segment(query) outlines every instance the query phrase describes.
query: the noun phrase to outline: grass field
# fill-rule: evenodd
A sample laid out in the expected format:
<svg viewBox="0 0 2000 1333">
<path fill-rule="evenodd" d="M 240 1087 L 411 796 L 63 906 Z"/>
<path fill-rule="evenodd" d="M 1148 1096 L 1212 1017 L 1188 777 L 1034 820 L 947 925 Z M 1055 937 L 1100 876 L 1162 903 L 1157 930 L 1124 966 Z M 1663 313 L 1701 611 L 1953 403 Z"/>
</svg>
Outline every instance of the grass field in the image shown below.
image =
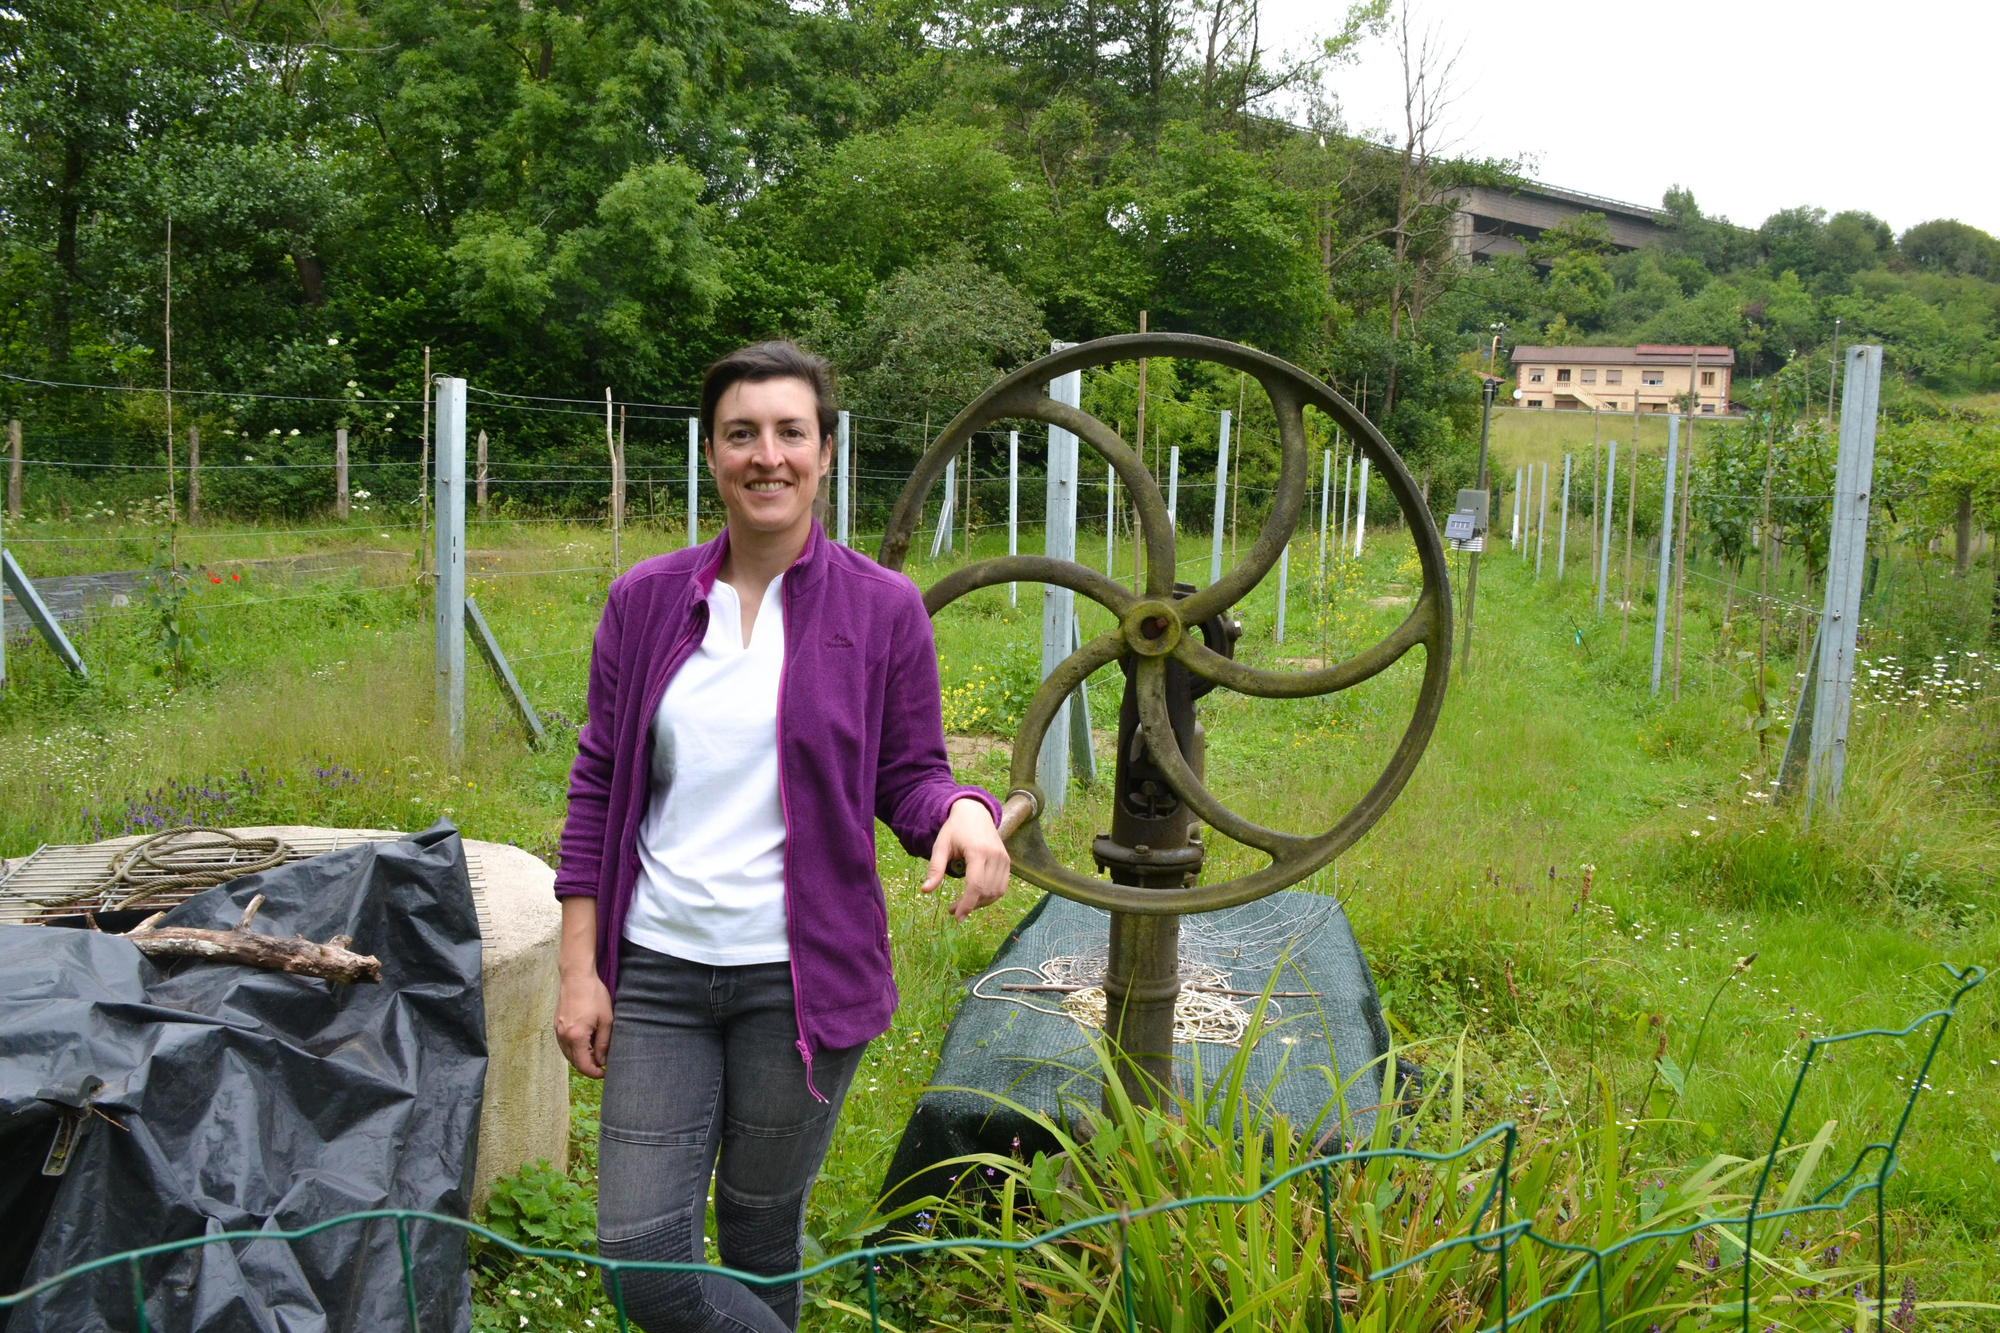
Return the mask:
<svg viewBox="0 0 2000 1333">
<path fill-rule="evenodd" d="M 2000 963 L 1994 872 L 2000 867 L 2000 675 L 1955 626 L 1978 625 L 1988 570 L 1961 586 L 1912 555 L 1887 582 L 1904 601 L 1875 603 L 1842 809 L 1807 831 L 1768 798 L 1769 767 L 1744 725 L 1740 651 L 1756 642 L 1754 613 L 1739 595 L 1725 636 L 1720 581 L 1689 579 L 1678 700 L 1647 693 L 1651 602 L 1596 617 L 1579 560 L 1560 589 L 1501 545 L 1480 567 L 1475 648 L 1418 774 L 1385 820 L 1337 865 L 1337 883 L 1408 1057 L 1434 1072 L 1461 1060 L 1468 1125 L 1517 1118 L 1546 1137 L 1587 1128 L 1608 1087 L 1619 1117 L 1649 1121 L 1629 1147 L 1634 1171 L 1666 1174 L 1713 1155 L 1763 1152 L 1807 1035 L 1905 1023 L 1945 993 L 1937 963 Z M 445 815 L 471 836 L 552 851 L 609 553 L 601 531 L 500 522 L 472 532 L 474 591 L 556 736 L 541 754 L 526 750 L 490 680 L 474 678 L 465 761 L 447 768 L 431 725 L 426 616 L 407 564 L 378 560 L 339 574 L 292 577 L 260 565 L 238 580 L 197 580 L 195 676 L 176 689 L 158 671 L 157 615 L 141 604 L 99 615 L 80 637 L 93 679 L 73 684 L 38 645 L 9 644 L 10 689 L 0 700 L 0 856 L 124 831 L 165 810 L 184 820 L 421 827 Z M 1893 1253 L 1921 1303 L 1991 1299 L 2000 1275 L 2000 996 L 1975 991 L 1932 1072 L 1890 1192 Z M 1022 886 L 962 929 L 914 890 L 921 871 L 884 836 L 881 860 L 904 1006 L 859 1075 L 809 1218 L 810 1245 L 833 1252 L 861 1235 L 904 1120 L 930 1074 L 960 991 L 1034 899 Z M 1281 704 L 1216 695 L 1203 705 L 1213 785 L 1232 806 L 1282 828 L 1321 829 L 1372 781 L 1407 717 L 1416 659 L 1337 699 Z M 1407 536 L 1384 528 L 1355 566 L 1316 582 L 1310 541 L 1295 546 L 1287 644 L 1275 644 L 1272 580 L 1246 602 L 1241 657 L 1271 665 L 1353 652 L 1401 619 L 1416 570 Z M 1024 584 L 1019 608 L 991 588 L 940 616 L 938 634 L 950 728 L 1004 738 L 1035 682 L 1038 592 Z M 1839 1057 L 1810 1081 L 1797 1120 L 1802 1140 L 1831 1120 L 1843 1154 L 1885 1134 L 1901 1107 L 1915 1043 L 1895 1041 Z M 576 1079 L 576 1160 L 567 1179 L 529 1173 L 501 1203 L 588 1245 L 593 1087 Z M 481 1278 L 482 1327 L 586 1328 L 587 1282 L 546 1276 L 532 1288 Z M 210 560 L 365 547 L 412 550 L 407 529 L 231 537 Z M 1497 420 L 1495 467 L 1589 441 L 1588 416 Z M 962 1288 L 906 1277 L 898 1299 L 909 1320 L 961 1324 L 976 1312 Z M 1087 839 L 1106 823 L 1103 789 L 1077 792 L 1051 833 L 1060 855 L 1087 866 Z M 58 541 L 35 547 L 41 569 L 111 567 L 100 548 Z M 1005 744 L 963 746 L 968 779 L 1003 786 Z M 837 1325 L 854 1291 L 824 1284 L 807 1321 Z M 1210 852 L 1209 879 L 1249 869 L 1254 858 L 1223 843 Z M 1114 728 L 1116 697 L 1108 672 L 1092 685 L 1095 723 Z M 626 560 L 678 541 L 644 529 L 626 534 Z M 1924 1327 L 1989 1327 L 1989 1315 L 1937 1310 Z M 1796 636 L 1780 624 L 1772 665 L 1789 683 Z M 1205 564 L 1206 539 L 1188 538 L 1181 556 Z M 1703 1007 L 1720 994 L 1698 1050 Z M 915 568 L 925 583 L 951 564 Z"/>
</svg>

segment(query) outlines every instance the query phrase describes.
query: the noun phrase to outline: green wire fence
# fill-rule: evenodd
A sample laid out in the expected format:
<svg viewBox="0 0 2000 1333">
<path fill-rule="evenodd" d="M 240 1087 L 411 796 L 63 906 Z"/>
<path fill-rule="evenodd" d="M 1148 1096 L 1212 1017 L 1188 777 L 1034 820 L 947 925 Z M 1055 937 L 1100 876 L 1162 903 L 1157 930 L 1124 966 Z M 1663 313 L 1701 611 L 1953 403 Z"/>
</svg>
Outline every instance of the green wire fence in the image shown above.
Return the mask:
<svg viewBox="0 0 2000 1333">
<path fill-rule="evenodd" d="M 863 1272 L 873 1333 L 884 1330 L 876 1279 L 880 1260 L 955 1251 L 1027 1252 L 1105 1227 L 1114 1233 L 1124 1333 L 1139 1333 L 1125 1232 L 1134 1221 L 1199 1206 L 1244 1207 L 1258 1203 L 1295 1178 L 1317 1177 L 1329 1275 L 1330 1327 L 1338 1333 L 1344 1328 L 1334 1225 L 1334 1170 L 1383 1158 L 1438 1164 L 1456 1162 L 1497 1143 L 1500 1159 L 1468 1231 L 1366 1274 L 1366 1282 L 1379 1282 L 1454 1250 L 1467 1248 L 1496 1257 L 1498 1322 L 1483 1326 L 1479 1333 L 1505 1333 L 1557 1303 L 1586 1299 L 1595 1305 L 1597 1331 L 1613 1328 L 1605 1267 L 1633 1247 L 1679 1240 L 1707 1230 L 1741 1239 L 1743 1279 L 1740 1319 L 1730 1317 L 1741 1333 L 1751 1333 L 1756 1230 L 1789 1217 L 1843 1211 L 1861 1194 L 1873 1193 L 1876 1227 L 1874 1318 L 1877 1333 L 1888 1329 L 1888 1248 L 1884 1191 L 1918 1098 L 1963 996 L 1987 980 L 1984 968 L 1943 966 L 1955 986 L 1945 1004 L 1896 1029 L 1872 1028 L 1809 1040 L 1746 1210 L 1739 1216 L 1703 1218 L 1686 1225 L 1639 1231 L 1599 1248 L 1540 1234 L 1531 1219 L 1509 1217 L 1511 1173 L 1520 1141 L 1517 1124 L 1504 1121 L 1451 1151 L 1431 1152 L 1404 1146 L 1362 1149 L 1314 1157 L 1274 1176 L 1252 1193 L 1197 1195 L 1083 1217 L 1027 1238 L 946 1237 L 863 1246 L 781 1276 L 760 1275 L 705 1263 L 621 1260 L 520 1244 L 464 1219 L 405 1209 L 360 1210 L 295 1229 L 220 1232 L 143 1247 L 80 1264 L 0 1299 L 0 1312 L 90 1274 L 123 1267 L 130 1276 L 135 1331 L 150 1333 L 142 1265 L 147 1260 L 210 1245 L 299 1241 L 342 1226 L 389 1222 L 396 1228 L 410 1333 L 421 1333 L 409 1235 L 413 1222 L 456 1229 L 518 1257 L 593 1267 L 602 1273 L 621 1333 L 629 1333 L 623 1276 L 635 1272 L 720 1275 L 757 1287 L 804 1281 L 851 1264 Z M 1864 1145 L 1844 1173 L 1807 1201 L 1764 1211 L 1761 1205 L 1808 1075 L 1823 1051 L 1865 1038 L 1904 1038 L 1936 1023 L 1889 1138 Z M 1510 1251 L 1526 1243 L 1589 1258 L 1568 1283 L 1517 1309 L 1510 1308 Z"/>
</svg>

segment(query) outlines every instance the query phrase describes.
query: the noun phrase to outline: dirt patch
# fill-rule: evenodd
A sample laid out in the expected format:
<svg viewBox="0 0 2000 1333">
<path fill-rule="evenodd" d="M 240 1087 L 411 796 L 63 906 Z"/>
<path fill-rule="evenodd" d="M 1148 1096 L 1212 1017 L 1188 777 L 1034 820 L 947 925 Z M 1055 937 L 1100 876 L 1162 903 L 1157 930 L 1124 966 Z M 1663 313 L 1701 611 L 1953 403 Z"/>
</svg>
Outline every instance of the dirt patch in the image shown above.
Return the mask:
<svg viewBox="0 0 2000 1333">
<path fill-rule="evenodd" d="M 1412 605 L 1412 598 L 1405 596 L 1387 595 L 1369 599 L 1367 604 L 1372 607 L 1386 609 L 1404 607 Z"/>
<path fill-rule="evenodd" d="M 971 735 L 947 734 L 945 738 L 948 757 L 954 770 L 966 767 L 991 755 L 998 754 L 1004 758 L 1011 756 L 1011 742 L 1005 738 L 988 735 Z"/>
<path fill-rule="evenodd" d="M 1325 664 L 1324 659 L 1320 657 L 1302 657 L 1300 658 L 1280 658 L 1274 659 L 1274 665 L 1281 668 L 1297 671 L 1314 671 L 1322 669 Z"/>
</svg>

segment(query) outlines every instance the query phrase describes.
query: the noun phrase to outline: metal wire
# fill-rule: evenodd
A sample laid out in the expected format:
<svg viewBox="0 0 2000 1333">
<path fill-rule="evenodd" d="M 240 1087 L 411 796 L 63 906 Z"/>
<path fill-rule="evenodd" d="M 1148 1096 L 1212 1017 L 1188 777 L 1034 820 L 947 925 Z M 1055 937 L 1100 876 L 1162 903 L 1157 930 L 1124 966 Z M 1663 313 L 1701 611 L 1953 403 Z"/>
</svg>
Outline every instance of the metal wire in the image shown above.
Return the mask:
<svg viewBox="0 0 2000 1333">
<path fill-rule="evenodd" d="M 1137 1333 L 1126 1242 L 1132 1222 L 1193 1208 L 1253 1206 L 1308 1172 L 1319 1175 L 1334 1329 L 1341 1329 L 1339 1271 L 1334 1249 L 1331 1169 L 1385 1159 L 1440 1164 L 1459 1162 L 1497 1145 L 1500 1159 L 1468 1230 L 1367 1274 L 1363 1281 L 1375 1284 L 1455 1250 L 1468 1249 L 1496 1256 L 1499 1321 L 1479 1327 L 1478 1333 L 1507 1333 L 1543 1310 L 1579 1297 L 1588 1278 L 1596 1277 L 1599 1309 L 1604 1312 L 1603 1263 L 1633 1248 L 1710 1231 L 1742 1235 L 1745 1270 L 1740 1322 L 1732 1313 L 1728 1326 L 1751 1333 L 1754 1228 L 1789 1217 L 1844 1211 L 1860 1194 L 1873 1194 L 1877 1213 L 1875 1330 L 1886 1333 L 1888 1307 L 1885 1184 L 1897 1165 L 1897 1150 L 1961 999 L 1988 978 L 1983 967 L 1940 965 L 1955 984 L 1948 1001 L 1899 1028 L 1871 1028 L 1810 1040 L 1748 1206 L 1741 1216 L 1702 1218 L 1682 1226 L 1640 1230 L 1602 1247 L 1567 1242 L 1537 1232 L 1531 1217 L 1509 1218 L 1511 1179 L 1520 1142 L 1519 1126 L 1513 1121 L 1498 1123 L 1453 1151 L 1431 1152 L 1404 1145 L 1328 1154 L 1294 1165 L 1247 1194 L 1202 1194 L 1076 1219 L 1028 1238 L 948 1237 L 869 1245 L 780 1275 L 761 1275 L 707 1263 L 621 1260 L 517 1243 L 469 1220 L 407 1209 L 376 1209 L 353 1212 L 294 1229 L 234 1230 L 163 1242 L 82 1263 L 0 1299 L 0 1312 L 96 1272 L 122 1266 L 131 1273 L 136 1327 L 147 1330 L 141 1261 L 211 1245 L 255 1241 L 300 1241 L 342 1226 L 392 1219 L 398 1228 L 413 1333 L 417 1326 L 413 1269 L 407 1246 L 407 1226 L 414 1221 L 455 1229 L 519 1257 L 594 1267 L 607 1275 L 621 1331 L 629 1327 L 621 1285 L 623 1272 L 714 1274 L 757 1287 L 804 1281 L 850 1263 L 863 1266 L 872 1333 L 883 1333 L 876 1275 L 879 1260 L 953 1251 L 1025 1253 L 1104 1227 L 1113 1230 L 1128 1333 Z M 1937 1023 L 1890 1138 L 1863 1146 L 1846 1172 L 1807 1201 L 1763 1213 L 1759 1209 L 1778 1155 L 1783 1148 L 1807 1077 L 1821 1049 L 1869 1038 L 1900 1040 Z M 1516 1310 L 1510 1309 L 1512 1249 L 1530 1243 L 1591 1258 L 1567 1284 Z M 1879 1156 L 1872 1178 L 1862 1169 Z"/>
</svg>

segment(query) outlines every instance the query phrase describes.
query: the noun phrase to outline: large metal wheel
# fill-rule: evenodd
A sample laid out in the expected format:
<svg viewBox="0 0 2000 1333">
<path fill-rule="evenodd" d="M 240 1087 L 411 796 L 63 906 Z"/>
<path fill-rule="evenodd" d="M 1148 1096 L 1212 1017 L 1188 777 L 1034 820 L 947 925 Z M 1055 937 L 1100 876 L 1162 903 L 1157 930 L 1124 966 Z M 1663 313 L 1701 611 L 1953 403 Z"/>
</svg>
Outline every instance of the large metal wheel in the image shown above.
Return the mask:
<svg viewBox="0 0 2000 1333">
<path fill-rule="evenodd" d="M 1373 424 L 1328 385 L 1279 358 L 1231 342 L 1193 335 L 1157 333 L 1107 337 L 1053 353 L 1009 375 L 968 405 L 932 444 L 899 497 L 878 556 L 881 565 L 901 570 L 928 492 L 974 432 L 1006 419 L 1032 419 L 1068 430 L 1095 449 L 1115 470 L 1137 509 L 1147 565 L 1145 592 L 1138 595 L 1083 565 L 1036 555 L 979 560 L 937 581 L 924 596 L 930 615 L 976 589 L 1017 581 L 1049 583 L 1090 597 L 1117 617 L 1118 626 L 1082 645 L 1042 682 L 1026 711 L 1012 749 L 1010 808 L 1026 816 L 1007 836 L 1015 874 L 1044 889 L 1113 912 L 1163 916 L 1208 911 L 1246 903 L 1303 880 L 1351 846 L 1384 814 L 1411 776 L 1433 732 L 1444 699 L 1451 651 L 1450 588 L 1442 543 L 1409 470 Z M 1266 576 L 1294 531 L 1312 486 L 1303 412 L 1308 405 L 1326 414 L 1363 448 L 1396 500 L 1414 540 L 1422 569 L 1422 591 L 1408 618 L 1382 641 L 1345 661 L 1294 674 L 1253 668 L 1216 652 L 1186 632 L 1228 611 Z M 1047 397 L 1047 382 L 1066 373 L 1119 362 L 1162 357 L 1205 360 L 1245 372 L 1259 382 L 1275 413 L 1283 455 L 1275 506 L 1246 557 L 1209 587 L 1175 597 L 1173 532 L 1159 487 L 1138 454 L 1097 418 Z M 1383 672 L 1419 644 L 1425 648 L 1424 676 L 1411 719 L 1375 784 L 1321 834 L 1299 835 L 1265 827 L 1228 809 L 1205 786 L 1175 742 L 1164 684 L 1169 659 L 1215 686 L 1263 698 L 1308 698 L 1352 688 Z M 1270 856 L 1268 866 L 1225 882 L 1162 888 L 1119 884 L 1077 872 L 1055 858 L 1040 827 L 1041 793 L 1034 780 L 1036 756 L 1061 703 L 1094 671 L 1119 659 L 1131 659 L 1146 750 L 1177 795 L 1211 829 Z"/>
</svg>

